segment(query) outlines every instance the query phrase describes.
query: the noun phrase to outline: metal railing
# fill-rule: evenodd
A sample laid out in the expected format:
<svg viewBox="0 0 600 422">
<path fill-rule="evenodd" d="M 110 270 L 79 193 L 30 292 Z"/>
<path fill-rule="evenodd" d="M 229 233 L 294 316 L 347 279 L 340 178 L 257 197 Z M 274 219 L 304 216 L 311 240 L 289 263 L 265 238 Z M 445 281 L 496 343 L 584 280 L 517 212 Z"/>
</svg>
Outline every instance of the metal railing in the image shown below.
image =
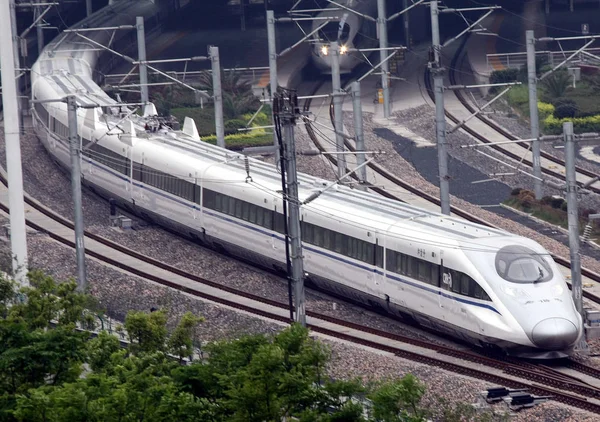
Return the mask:
<svg viewBox="0 0 600 422">
<path fill-rule="evenodd" d="M 223 72 L 230 72 L 241 73 L 240 79 L 248 82 L 254 85 L 258 85 L 261 79 L 269 80 L 269 67 L 245 67 L 243 68 L 235 68 L 223 69 Z M 183 82 L 190 83 L 199 82 L 202 74 L 206 73 L 211 74 L 211 69 L 205 69 L 207 70 L 181 71 L 173 71 L 165 72 Z M 107 85 L 118 85 L 120 84 L 139 80 L 139 72 L 133 72 L 128 74 L 115 74 L 105 75 L 104 82 Z M 149 71 L 149 75 L 158 75 L 158 73 Z"/>
<path fill-rule="evenodd" d="M 520 52 L 516 53 L 502 53 L 486 54 L 486 63 L 488 71 L 499 70 L 503 68 L 519 68 L 526 65 L 527 61 L 527 56 L 525 52 Z M 561 50 L 557 51 L 536 51 L 536 59 L 546 59 L 548 64 L 553 66 L 559 63 L 578 50 Z M 589 48 L 575 56 L 570 62 L 573 63 L 579 63 L 600 66 L 600 48 Z"/>
</svg>

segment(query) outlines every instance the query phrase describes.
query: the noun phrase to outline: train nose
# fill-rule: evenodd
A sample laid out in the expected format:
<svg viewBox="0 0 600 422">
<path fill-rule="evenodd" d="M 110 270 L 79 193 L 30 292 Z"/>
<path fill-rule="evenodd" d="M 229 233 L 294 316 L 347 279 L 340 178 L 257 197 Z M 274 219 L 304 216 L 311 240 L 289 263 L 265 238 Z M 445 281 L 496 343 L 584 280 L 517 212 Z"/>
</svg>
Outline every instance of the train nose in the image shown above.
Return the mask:
<svg viewBox="0 0 600 422">
<path fill-rule="evenodd" d="M 535 325 L 532 331 L 532 339 L 535 345 L 541 348 L 548 349 L 562 349 L 570 346 L 577 340 L 579 333 L 575 324 L 568 320 L 563 318 L 549 318 L 543 320 Z"/>
</svg>

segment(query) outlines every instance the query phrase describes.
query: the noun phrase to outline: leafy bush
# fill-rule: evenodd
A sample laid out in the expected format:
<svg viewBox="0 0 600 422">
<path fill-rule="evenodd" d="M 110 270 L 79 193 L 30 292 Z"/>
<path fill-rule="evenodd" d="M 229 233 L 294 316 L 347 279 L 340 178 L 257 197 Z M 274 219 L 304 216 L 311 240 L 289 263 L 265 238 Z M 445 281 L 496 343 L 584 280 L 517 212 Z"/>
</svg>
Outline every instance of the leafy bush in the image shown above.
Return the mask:
<svg viewBox="0 0 600 422">
<path fill-rule="evenodd" d="M 550 205 L 552 208 L 559 209 L 562 207 L 563 203 L 565 203 L 564 199 L 560 197 L 551 197 Z"/>
<path fill-rule="evenodd" d="M 554 114 L 557 118 L 561 119 L 568 118 L 574 118 L 578 110 L 577 105 L 573 102 L 571 103 L 567 103 L 561 104 L 557 106 L 556 107 Z"/>
<path fill-rule="evenodd" d="M 490 84 L 501 83 L 508 83 L 516 81 L 519 73 L 519 69 L 513 68 L 507 68 L 509 69 L 497 70 L 493 71 L 490 75 Z"/>
<path fill-rule="evenodd" d="M 564 96 L 571 83 L 571 77 L 566 70 L 560 69 L 551 74 L 544 79 L 541 84 L 543 88 L 543 92 L 545 99 L 550 100 L 562 97 Z"/>
<path fill-rule="evenodd" d="M 512 107 L 517 109 L 522 115 L 528 117 L 529 115 L 529 108 L 528 106 L 529 102 L 529 98 L 528 87 L 524 85 L 518 85 L 511 88 L 506 95 L 509 103 Z"/>
<path fill-rule="evenodd" d="M 232 120 L 228 120 L 224 123 L 226 131 L 227 130 L 232 132 L 230 133 L 234 133 L 237 132 L 237 128 L 238 129 L 246 127 L 246 121 L 241 119 L 230 119 Z"/>
<path fill-rule="evenodd" d="M 540 120 L 545 120 L 548 116 L 553 115 L 554 111 L 555 111 L 555 107 L 553 104 L 541 102 L 538 102 L 538 115 Z"/>
<path fill-rule="evenodd" d="M 511 196 L 518 196 L 520 194 L 523 189 L 518 187 L 516 188 L 514 188 L 511 192 Z"/>
<path fill-rule="evenodd" d="M 544 125 L 544 132 L 547 134 L 561 134 L 563 130 L 563 123 L 567 121 L 573 122 L 575 133 L 596 132 L 600 131 L 600 115 L 585 117 L 580 117 L 560 119 L 550 115 L 543 121 Z"/>
</svg>

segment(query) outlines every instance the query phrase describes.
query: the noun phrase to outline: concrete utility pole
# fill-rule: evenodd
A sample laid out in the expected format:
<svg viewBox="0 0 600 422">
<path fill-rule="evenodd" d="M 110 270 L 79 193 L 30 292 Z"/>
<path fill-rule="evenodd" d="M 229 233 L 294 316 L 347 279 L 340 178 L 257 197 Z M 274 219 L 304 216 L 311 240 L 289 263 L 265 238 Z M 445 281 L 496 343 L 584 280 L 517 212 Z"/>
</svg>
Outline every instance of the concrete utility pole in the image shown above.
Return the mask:
<svg viewBox="0 0 600 422">
<path fill-rule="evenodd" d="M 389 79 L 389 62 L 387 61 L 388 49 L 387 23 L 386 8 L 386 0 L 377 0 L 377 5 L 378 13 L 377 24 L 379 40 L 381 69 L 382 76 L 381 81 L 383 93 L 383 114 L 384 118 L 389 118 L 391 113 L 390 106 Z"/>
<path fill-rule="evenodd" d="M 10 217 L 12 268 L 14 278 L 20 286 L 28 286 L 27 274 L 28 270 L 28 263 L 25 220 L 20 142 L 20 134 L 15 66 L 14 44 L 10 41 L 13 39 L 12 25 L 2 24 L 0 28 L 0 67 L 2 83 L 2 96 L 4 119 L 4 130 L 6 147 L 8 187 Z M 13 2 L 0 1 L 0 22 L 11 22 L 11 6 L 15 7 Z"/>
<path fill-rule="evenodd" d="M 344 153 L 345 147 L 343 133 L 343 118 L 342 105 L 344 93 L 341 88 L 340 66 L 339 62 L 340 52 L 339 46 L 337 42 L 331 42 L 329 52 L 330 50 L 332 74 L 333 101 L 334 115 L 334 124 L 335 130 L 337 158 L 338 178 L 341 178 L 346 172 L 346 159 Z"/>
<path fill-rule="evenodd" d="M 209 57 L 211 61 L 213 88 L 213 94 L 215 114 L 215 122 L 217 142 L 218 146 L 225 148 L 223 112 L 223 101 L 221 79 L 221 73 L 219 53 L 219 48 L 215 46 L 209 46 Z"/>
<path fill-rule="evenodd" d="M 577 310 L 585 322 L 585 316 L 583 308 L 582 293 L 581 264 L 579 250 L 579 232 L 578 203 L 577 194 L 578 188 L 576 178 L 575 145 L 573 126 L 573 122 L 564 122 L 563 129 L 565 149 L 566 185 L 568 220 L 571 272 L 572 296 Z M 588 345 L 583 335 L 576 347 L 580 350 L 586 350 Z"/>
<path fill-rule="evenodd" d="M 13 47 L 14 67 L 17 71 L 21 68 L 20 59 L 20 39 L 18 35 L 18 29 L 16 15 L 16 5 L 15 0 L 9 0 L 10 10 L 10 24 L 12 44 Z M 17 80 L 16 85 L 17 94 L 18 120 L 19 129 L 21 134 L 24 134 L 24 128 L 23 123 L 24 117 L 23 112 L 24 114 L 21 92 L 20 80 Z M 9 22 L 9 19 L 5 19 L 3 23 Z"/>
<path fill-rule="evenodd" d="M 446 124 L 444 108 L 444 70 L 440 62 L 440 52 L 441 48 L 440 41 L 438 0 L 430 0 L 432 35 L 432 44 L 434 55 L 434 63 L 431 64 L 431 72 L 433 76 L 436 112 L 436 135 L 438 154 L 438 162 L 440 185 L 440 190 L 441 212 L 446 215 L 450 215 L 449 185 L 448 166 L 448 160 L 446 146 Z"/>
<path fill-rule="evenodd" d="M 268 45 L 269 65 L 270 87 L 270 95 L 271 105 L 273 109 L 273 99 L 277 91 L 278 84 L 277 65 L 277 55 L 275 33 L 275 22 L 274 12 L 271 10 L 267 10 L 266 14 Z M 273 139 L 274 137 L 274 145 L 276 149 L 278 144 L 277 135 L 274 130 Z M 276 162 L 278 162 L 278 153 L 276 153 Z"/>
<path fill-rule="evenodd" d="M 69 137 L 69 144 L 71 167 L 71 177 L 72 191 L 74 206 L 74 219 L 77 271 L 77 290 L 83 294 L 87 291 L 86 269 L 85 264 L 84 230 L 82 208 L 81 176 L 80 157 L 81 150 L 77 124 L 77 104 L 75 95 L 69 95 L 67 98 Z"/>
<path fill-rule="evenodd" d="M 405 12 L 403 17 L 404 31 L 405 42 L 405 46 L 409 49 L 411 48 L 410 37 L 410 23 L 409 12 Z M 407 9 L 408 7 L 408 0 L 403 0 L 403 9 Z"/>
<path fill-rule="evenodd" d="M 44 42 L 43 23 L 41 19 L 36 23 L 37 42 L 38 54 L 38 56 L 41 56 L 44 46 Z M 35 6 L 34 11 L 34 19 L 38 19 L 38 18 L 42 12 L 41 7 L 39 6 Z"/>
<path fill-rule="evenodd" d="M 139 16 L 136 19 L 137 36 L 138 50 L 138 62 L 145 62 L 147 60 L 146 55 L 145 30 L 144 25 L 144 18 Z M 139 63 L 140 84 L 141 96 L 141 102 L 146 105 L 149 101 L 147 66 L 147 64 Z"/>
<path fill-rule="evenodd" d="M 531 136 L 534 140 L 532 143 L 533 172 L 534 177 L 534 193 L 537 200 L 541 199 L 543 195 L 542 182 L 542 177 L 540 151 L 539 130 L 539 120 L 537 100 L 537 81 L 534 30 L 526 30 L 526 37 L 527 64 L 528 76 L 529 98 Z"/>
<path fill-rule="evenodd" d="M 288 218 L 289 240 L 291 247 L 292 278 L 294 285 L 294 293 L 296 314 L 295 315 L 295 321 L 306 327 L 305 297 L 304 286 L 304 275 L 301 236 L 300 213 L 300 204 L 298 194 L 298 185 L 296 163 L 296 155 L 294 133 L 295 122 L 297 117 L 296 110 L 298 106 L 297 101 L 297 97 L 294 93 L 287 98 L 276 96 L 278 102 L 277 111 L 283 127 L 285 172 L 287 177 L 287 198 L 284 198 L 287 202 L 289 214 Z"/>
<path fill-rule="evenodd" d="M 357 168 L 365 162 L 365 148 L 364 135 L 362 121 L 362 110 L 361 97 L 360 82 L 354 81 L 351 85 L 351 90 L 353 101 L 353 107 L 354 125 L 356 149 Z M 366 166 L 359 167 L 358 175 L 362 190 L 367 190 L 365 184 L 367 183 Z"/>
<path fill-rule="evenodd" d="M 89 17 L 93 12 L 92 4 L 92 0 L 86 0 L 86 16 Z"/>
</svg>

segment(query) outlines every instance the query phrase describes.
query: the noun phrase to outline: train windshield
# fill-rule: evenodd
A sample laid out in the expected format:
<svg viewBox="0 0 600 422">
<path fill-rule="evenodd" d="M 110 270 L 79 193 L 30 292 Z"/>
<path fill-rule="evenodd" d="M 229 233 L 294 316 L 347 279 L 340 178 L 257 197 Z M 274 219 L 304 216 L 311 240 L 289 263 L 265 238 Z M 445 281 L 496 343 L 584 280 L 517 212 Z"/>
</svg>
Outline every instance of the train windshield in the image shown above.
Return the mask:
<svg viewBox="0 0 600 422">
<path fill-rule="evenodd" d="M 510 282 L 517 283 L 526 284 L 542 282 L 550 280 L 553 275 L 552 271 L 549 265 L 545 262 L 541 256 L 530 249 L 522 246 L 514 245 L 512 246 L 507 246 L 499 250 L 496 256 L 495 263 L 497 273 L 504 279 Z"/>
<path fill-rule="evenodd" d="M 322 42 L 332 42 L 336 41 L 339 43 L 344 44 L 348 41 L 350 30 L 349 25 L 342 21 L 337 22 L 330 22 L 325 25 L 319 32 L 319 36 Z"/>
</svg>

